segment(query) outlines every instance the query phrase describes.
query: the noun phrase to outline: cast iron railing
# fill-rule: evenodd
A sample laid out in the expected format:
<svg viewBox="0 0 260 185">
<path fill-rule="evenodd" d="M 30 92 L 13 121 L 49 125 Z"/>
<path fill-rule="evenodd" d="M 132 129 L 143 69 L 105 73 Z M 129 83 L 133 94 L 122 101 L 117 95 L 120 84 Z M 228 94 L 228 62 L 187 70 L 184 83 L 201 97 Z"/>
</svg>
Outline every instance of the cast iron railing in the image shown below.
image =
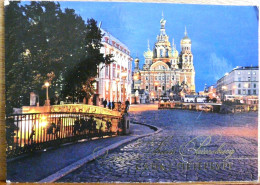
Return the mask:
<svg viewBox="0 0 260 185">
<path fill-rule="evenodd" d="M 91 139 L 95 137 L 100 137 L 116 135 L 122 132 L 121 117 L 112 116 L 108 115 L 80 113 L 33 113 L 29 114 L 17 114 L 6 117 L 6 130 L 7 148 L 6 150 L 8 159 L 14 157 L 24 153 L 40 150 L 50 147 L 55 147 L 61 144 L 76 141 L 82 139 Z"/>
</svg>

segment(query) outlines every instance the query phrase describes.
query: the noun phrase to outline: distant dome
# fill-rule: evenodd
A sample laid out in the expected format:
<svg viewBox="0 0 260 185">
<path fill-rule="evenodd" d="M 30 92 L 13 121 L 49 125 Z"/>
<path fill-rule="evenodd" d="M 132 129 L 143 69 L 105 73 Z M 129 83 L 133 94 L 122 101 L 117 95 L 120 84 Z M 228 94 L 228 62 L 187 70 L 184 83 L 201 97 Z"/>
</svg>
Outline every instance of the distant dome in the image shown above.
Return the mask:
<svg viewBox="0 0 260 185">
<path fill-rule="evenodd" d="M 149 49 L 148 51 L 144 52 L 144 57 L 147 58 L 152 58 L 153 56 L 153 52 Z"/>
</svg>

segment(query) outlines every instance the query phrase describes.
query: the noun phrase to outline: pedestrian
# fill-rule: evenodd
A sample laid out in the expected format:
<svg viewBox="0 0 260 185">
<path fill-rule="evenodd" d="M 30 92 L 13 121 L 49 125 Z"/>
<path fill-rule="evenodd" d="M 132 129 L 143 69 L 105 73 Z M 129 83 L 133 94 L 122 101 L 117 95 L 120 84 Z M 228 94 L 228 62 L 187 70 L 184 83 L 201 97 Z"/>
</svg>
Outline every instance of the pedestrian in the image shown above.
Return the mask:
<svg viewBox="0 0 260 185">
<path fill-rule="evenodd" d="M 108 108 L 111 109 L 112 104 L 110 100 L 109 99 Z"/>
<path fill-rule="evenodd" d="M 77 134 L 80 128 L 80 122 L 78 117 L 77 117 L 74 123 L 74 127 L 73 131 L 74 135 L 78 135 Z"/>
<path fill-rule="evenodd" d="M 112 111 L 115 107 L 115 102 L 113 100 L 112 105 Z"/>
<path fill-rule="evenodd" d="M 128 99 L 127 99 L 125 103 L 126 107 L 125 108 L 125 112 L 126 114 L 129 108 L 130 103 Z"/>
<path fill-rule="evenodd" d="M 103 105 L 105 109 L 107 105 L 107 100 L 106 99 L 103 101 Z"/>
<path fill-rule="evenodd" d="M 101 121 L 99 129 L 99 137 L 103 138 L 102 127 L 103 129 L 103 122 Z"/>
<path fill-rule="evenodd" d="M 59 118 L 57 124 L 55 131 L 55 134 L 56 138 L 59 138 L 58 132 L 59 134 L 61 127 L 61 118 Z"/>
</svg>

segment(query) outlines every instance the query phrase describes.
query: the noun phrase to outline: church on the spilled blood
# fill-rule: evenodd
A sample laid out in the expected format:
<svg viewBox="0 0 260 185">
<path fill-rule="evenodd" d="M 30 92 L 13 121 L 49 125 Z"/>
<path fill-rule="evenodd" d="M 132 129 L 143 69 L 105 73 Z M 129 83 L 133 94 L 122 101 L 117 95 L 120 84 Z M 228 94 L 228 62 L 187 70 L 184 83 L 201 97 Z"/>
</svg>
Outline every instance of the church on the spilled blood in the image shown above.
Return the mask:
<svg viewBox="0 0 260 185">
<path fill-rule="evenodd" d="M 160 21 L 160 33 L 157 37 L 157 41 L 154 45 L 153 50 L 151 50 L 148 42 L 148 49 L 144 52 L 144 56 L 145 60 L 143 65 L 143 69 L 139 69 L 139 60 L 137 57 L 135 60 L 135 68 L 133 74 L 133 91 L 132 98 L 138 99 L 138 102 L 144 103 L 151 100 L 158 99 L 163 96 L 166 97 L 173 97 L 175 92 L 174 89 L 177 85 L 181 85 L 185 84 L 184 89 L 180 94 L 184 97 L 184 94 L 191 94 L 195 93 L 195 70 L 193 64 L 193 55 L 191 49 L 192 42 L 187 33 L 186 29 L 185 27 L 184 37 L 180 42 L 181 50 L 179 54 L 174 43 L 174 39 L 172 39 L 172 45 L 169 41 L 169 37 L 166 33 L 165 27 L 166 21 L 163 17 Z"/>
</svg>

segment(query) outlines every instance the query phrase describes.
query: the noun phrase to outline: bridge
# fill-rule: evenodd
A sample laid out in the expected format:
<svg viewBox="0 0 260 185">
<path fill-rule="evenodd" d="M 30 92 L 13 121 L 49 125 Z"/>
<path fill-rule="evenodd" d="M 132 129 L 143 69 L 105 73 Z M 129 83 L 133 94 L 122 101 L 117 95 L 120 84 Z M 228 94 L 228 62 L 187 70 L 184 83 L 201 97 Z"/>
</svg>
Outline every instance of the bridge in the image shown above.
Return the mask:
<svg viewBox="0 0 260 185">
<path fill-rule="evenodd" d="M 6 128 L 7 142 L 7 157 L 10 158 L 26 153 L 45 149 L 51 147 L 56 147 L 65 143 L 81 140 L 91 140 L 97 138 L 110 137 L 126 133 L 129 128 L 129 120 L 125 119 L 124 112 L 124 107 L 118 105 L 116 110 L 110 110 L 110 109 L 97 106 L 81 104 L 68 104 L 64 105 L 40 106 L 26 106 L 22 108 L 22 114 L 15 114 L 7 116 L 6 120 L 7 130 Z"/>
</svg>

